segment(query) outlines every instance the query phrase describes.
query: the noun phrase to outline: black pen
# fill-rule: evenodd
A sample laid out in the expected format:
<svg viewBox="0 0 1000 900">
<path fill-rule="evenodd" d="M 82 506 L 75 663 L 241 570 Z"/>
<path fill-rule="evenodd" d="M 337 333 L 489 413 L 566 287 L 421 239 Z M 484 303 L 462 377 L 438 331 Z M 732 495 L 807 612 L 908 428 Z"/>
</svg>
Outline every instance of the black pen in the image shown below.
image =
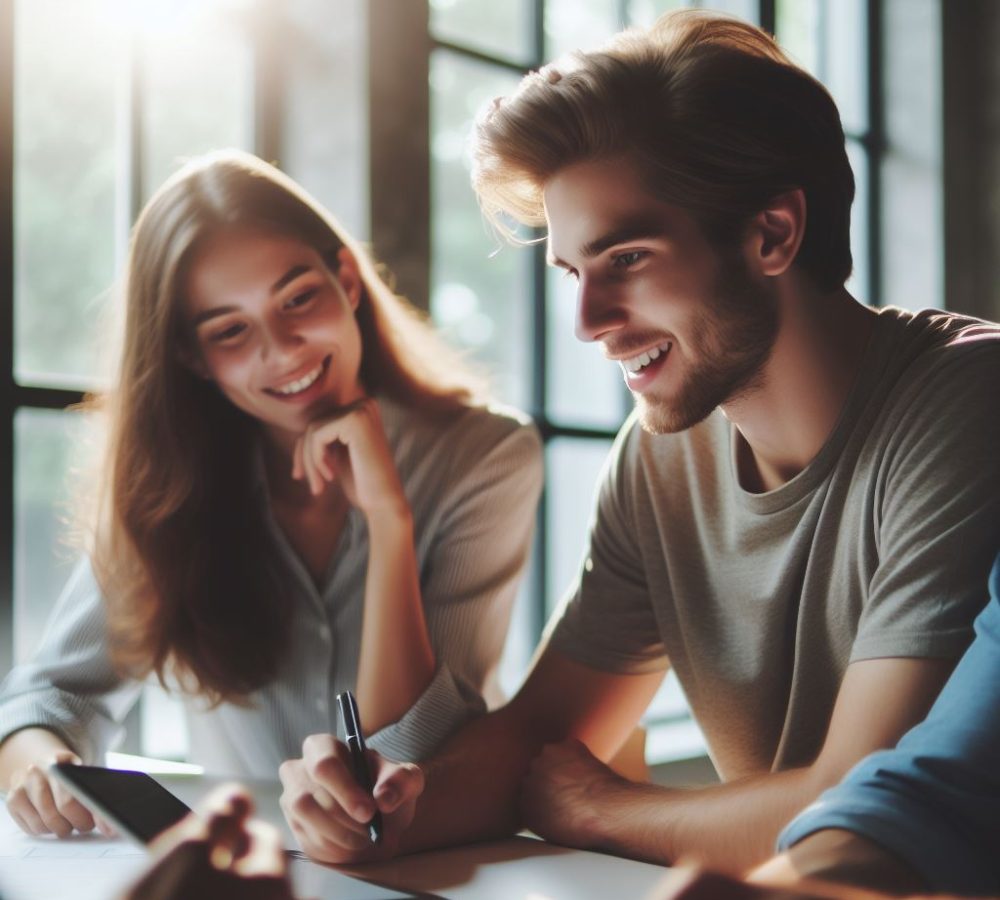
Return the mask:
<svg viewBox="0 0 1000 900">
<path fill-rule="evenodd" d="M 348 690 L 338 694 L 336 698 L 345 731 L 347 744 L 351 757 L 354 780 L 371 794 L 373 790 L 373 786 L 366 753 L 366 747 L 361 727 L 357 704 L 352 692 Z M 374 816 L 368 823 L 369 838 L 373 844 L 379 844 L 382 836 L 382 821 L 380 812 L 376 809 Z"/>
</svg>

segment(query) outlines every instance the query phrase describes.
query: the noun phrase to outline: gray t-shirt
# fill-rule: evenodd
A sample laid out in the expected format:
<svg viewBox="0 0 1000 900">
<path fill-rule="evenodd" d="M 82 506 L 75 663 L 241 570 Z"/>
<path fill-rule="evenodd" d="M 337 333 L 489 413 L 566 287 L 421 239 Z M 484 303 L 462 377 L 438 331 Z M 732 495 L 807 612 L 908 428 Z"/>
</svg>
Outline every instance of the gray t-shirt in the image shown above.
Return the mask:
<svg viewBox="0 0 1000 900">
<path fill-rule="evenodd" d="M 463 721 L 485 709 L 481 696 L 498 663 L 520 577 L 529 553 L 542 472 L 539 436 L 527 419 L 510 410 L 471 408 L 444 425 L 382 398 L 380 405 L 388 442 L 413 514 L 415 547 L 427 626 L 438 667 L 433 680 L 405 716 L 369 737 L 369 746 L 392 758 L 411 760 L 426 756 Z M 184 697 L 193 759 L 212 773 L 274 779 L 281 761 L 300 755 L 302 740 L 310 734 L 339 731 L 334 695 L 356 684 L 369 545 L 363 514 L 352 508 L 324 579 L 317 585 L 271 514 L 262 473 L 256 487 L 286 594 L 281 598 L 293 615 L 291 645 L 277 678 L 254 693 L 247 707 L 228 702 L 209 709 L 198 697 Z M 102 595 L 86 559 L 73 574 L 55 609 L 41 647 L 32 659 L 13 669 L 0 688 L 0 738 L 34 724 L 57 732 L 87 761 L 96 761 L 121 738 L 123 719 L 142 686 L 118 676 L 109 662 Z"/>
<path fill-rule="evenodd" d="M 725 779 L 809 764 L 820 751 L 841 680 L 849 662 L 880 657 L 959 657 L 971 639 L 973 619 L 986 602 L 987 575 L 1000 540 L 1000 327 L 973 319 L 932 311 L 916 313 L 887 308 L 880 313 L 854 385 L 838 423 L 815 459 L 796 477 L 776 490 L 752 495 L 739 486 L 734 428 L 719 411 L 684 433 L 656 436 L 643 431 L 633 416 L 622 429 L 602 476 L 587 556 L 560 619 L 553 624 L 552 647 L 573 659 L 601 670 L 638 674 L 673 666 L 707 740 L 716 767 Z"/>
</svg>

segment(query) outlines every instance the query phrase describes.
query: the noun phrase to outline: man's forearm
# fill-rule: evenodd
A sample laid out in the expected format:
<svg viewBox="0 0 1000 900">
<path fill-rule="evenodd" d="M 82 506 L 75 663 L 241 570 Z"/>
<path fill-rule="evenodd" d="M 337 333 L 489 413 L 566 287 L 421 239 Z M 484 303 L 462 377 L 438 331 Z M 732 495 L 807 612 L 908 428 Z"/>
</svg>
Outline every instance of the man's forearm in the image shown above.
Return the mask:
<svg viewBox="0 0 1000 900">
<path fill-rule="evenodd" d="M 519 827 L 518 802 L 521 782 L 533 756 L 538 752 L 543 739 L 531 735 L 504 707 L 471 723 L 451 739 L 433 759 L 421 764 L 427 780 L 425 790 L 419 798 L 414 820 L 401 839 L 400 852 L 407 853 L 437 847 L 497 838 L 513 834 Z"/>
<path fill-rule="evenodd" d="M 598 839 L 604 850 L 668 865 L 681 859 L 694 860 L 729 873 L 741 873 L 771 856 L 780 830 L 800 810 L 817 797 L 824 787 L 813 770 L 805 768 L 750 778 L 728 784 L 689 790 L 669 789 L 653 785 L 620 782 L 602 804 L 602 825 Z"/>
<path fill-rule="evenodd" d="M 805 879 L 864 887 L 896 894 L 921 892 L 927 888 L 918 874 L 902 860 L 876 843 L 858 834 L 841 829 L 826 829 L 810 835 L 779 856 L 770 860 L 750 874 L 747 880 L 763 884 L 789 885 L 800 883 Z"/>
</svg>

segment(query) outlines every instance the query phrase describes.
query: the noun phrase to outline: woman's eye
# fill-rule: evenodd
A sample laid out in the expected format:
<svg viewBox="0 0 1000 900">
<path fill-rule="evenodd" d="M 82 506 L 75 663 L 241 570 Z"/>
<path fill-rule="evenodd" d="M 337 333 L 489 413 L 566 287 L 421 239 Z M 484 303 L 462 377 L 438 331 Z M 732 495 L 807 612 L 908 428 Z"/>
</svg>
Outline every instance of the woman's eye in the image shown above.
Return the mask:
<svg viewBox="0 0 1000 900">
<path fill-rule="evenodd" d="M 240 323 L 235 323 L 219 331 L 214 332 L 209 335 L 209 341 L 213 343 L 223 343 L 231 341 L 239 337 L 245 329 L 244 325 Z"/>
<path fill-rule="evenodd" d="M 285 302 L 284 309 L 296 309 L 306 305 L 317 295 L 318 290 L 314 288 L 295 295 Z"/>
</svg>

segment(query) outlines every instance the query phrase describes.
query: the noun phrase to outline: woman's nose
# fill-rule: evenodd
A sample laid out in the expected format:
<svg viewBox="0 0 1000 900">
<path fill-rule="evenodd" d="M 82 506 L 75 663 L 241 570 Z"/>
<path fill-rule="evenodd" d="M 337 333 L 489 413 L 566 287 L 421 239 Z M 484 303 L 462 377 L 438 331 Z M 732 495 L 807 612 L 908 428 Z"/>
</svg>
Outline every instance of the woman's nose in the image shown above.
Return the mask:
<svg viewBox="0 0 1000 900">
<path fill-rule="evenodd" d="M 261 355 L 264 360 L 274 356 L 280 357 L 295 351 L 303 342 L 303 338 L 295 324 L 287 321 L 273 322 L 265 331 L 261 347 Z"/>
</svg>

